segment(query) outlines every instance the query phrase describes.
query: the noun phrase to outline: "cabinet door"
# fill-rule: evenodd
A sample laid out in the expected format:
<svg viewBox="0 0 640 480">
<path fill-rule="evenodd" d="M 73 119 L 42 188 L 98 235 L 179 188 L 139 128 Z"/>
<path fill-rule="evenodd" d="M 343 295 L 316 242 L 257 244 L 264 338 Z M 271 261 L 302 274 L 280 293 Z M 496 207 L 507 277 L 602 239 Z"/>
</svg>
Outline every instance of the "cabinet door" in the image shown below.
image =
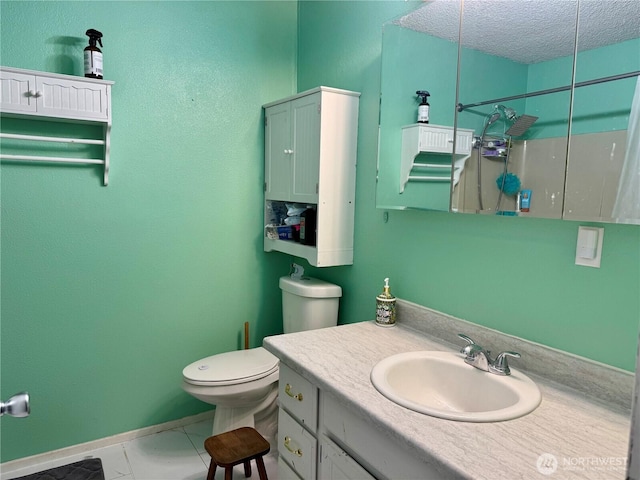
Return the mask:
<svg viewBox="0 0 640 480">
<path fill-rule="evenodd" d="M 37 112 L 42 115 L 69 118 L 80 118 L 106 120 L 108 116 L 108 106 L 107 85 L 55 78 L 38 77 L 36 79 L 36 90 L 41 93 L 37 99 Z"/>
<path fill-rule="evenodd" d="M 291 182 L 291 158 L 293 153 L 291 139 L 290 103 L 288 102 L 265 109 L 265 198 L 273 200 L 290 200 Z"/>
<path fill-rule="evenodd" d="M 295 99 L 291 103 L 292 130 L 293 142 L 291 200 L 302 203 L 318 204 L 319 163 L 320 157 L 320 131 L 321 97 L 319 93 Z"/>
<path fill-rule="evenodd" d="M 370 474 L 350 456 L 333 442 L 323 435 L 321 435 L 320 446 L 321 451 L 318 472 L 318 478 L 325 480 L 347 480 L 351 479 L 364 480 L 375 480 L 375 477 Z"/>
<path fill-rule="evenodd" d="M 0 107 L 3 112 L 8 112 L 23 113 L 28 112 L 35 113 L 36 109 L 36 77 L 32 75 L 28 75 L 19 73 L 0 71 Z"/>
</svg>

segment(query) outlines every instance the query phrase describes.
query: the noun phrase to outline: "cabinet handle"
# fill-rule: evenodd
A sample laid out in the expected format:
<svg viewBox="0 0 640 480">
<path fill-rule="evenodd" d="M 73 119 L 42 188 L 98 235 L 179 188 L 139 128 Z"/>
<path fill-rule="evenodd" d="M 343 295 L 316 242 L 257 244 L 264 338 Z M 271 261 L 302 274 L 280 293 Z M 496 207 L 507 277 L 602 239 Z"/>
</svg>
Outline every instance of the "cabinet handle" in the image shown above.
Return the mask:
<svg viewBox="0 0 640 480">
<path fill-rule="evenodd" d="M 287 450 L 293 454 L 299 457 L 302 457 L 302 450 L 298 448 L 299 449 L 293 449 L 290 444 L 291 440 L 291 438 L 287 436 L 284 439 L 284 445 Z"/>
<path fill-rule="evenodd" d="M 284 152 L 286 154 L 293 154 L 293 150 L 291 149 L 285 149 Z"/>
<path fill-rule="evenodd" d="M 290 384 L 287 383 L 284 390 L 287 395 L 301 402 L 303 401 L 303 395 L 302 393 L 294 394 L 292 393 L 291 388 L 292 388 Z"/>
<path fill-rule="evenodd" d="M 42 92 L 41 91 L 31 90 L 30 89 L 29 94 L 30 96 L 35 97 L 37 98 L 42 96 Z"/>
</svg>

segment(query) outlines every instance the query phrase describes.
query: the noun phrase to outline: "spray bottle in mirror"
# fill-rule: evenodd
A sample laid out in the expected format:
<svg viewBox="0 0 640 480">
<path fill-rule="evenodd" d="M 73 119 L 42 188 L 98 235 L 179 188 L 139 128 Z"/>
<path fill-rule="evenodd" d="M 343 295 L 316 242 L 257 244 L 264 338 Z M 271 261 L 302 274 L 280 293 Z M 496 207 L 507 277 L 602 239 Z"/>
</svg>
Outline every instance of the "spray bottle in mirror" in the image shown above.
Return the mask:
<svg viewBox="0 0 640 480">
<path fill-rule="evenodd" d="M 420 99 L 420 103 L 418 109 L 417 123 L 429 124 L 429 112 L 430 106 L 428 102 L 428 98 L 431 94 L 427 91 L 417 91 L 416 94 Z"/>
</svg>

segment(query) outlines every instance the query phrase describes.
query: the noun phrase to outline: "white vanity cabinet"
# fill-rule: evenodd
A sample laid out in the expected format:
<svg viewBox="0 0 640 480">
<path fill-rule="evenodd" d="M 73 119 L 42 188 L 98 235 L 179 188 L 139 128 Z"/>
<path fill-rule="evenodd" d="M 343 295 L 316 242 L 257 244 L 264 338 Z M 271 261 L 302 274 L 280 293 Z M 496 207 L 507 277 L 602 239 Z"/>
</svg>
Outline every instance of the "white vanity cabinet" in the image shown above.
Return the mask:
<svg viewBox="0 0 640 480">
<path fill-rule="evenodd" d="M 370 474 L 326 435 L 321 419 L 327 415 L 320 413 L 319 401 L 322 397 L 318 388 L 303 377 L 281 362 L 280 367 L 279 392 L 278 449 L 279 455 L 278 478 L 299 478 L 303 480 L 335 480 L 342 479 L 375 480 Z"/>
<path fill-rule="evenodd" d="M 267 203 L 273 201 L 296 203 L 313 206 L 316 210 L 316 246 L 303 245 L 292 240 L 270 239 L 265 234 L 264 251 L 278 251 L 306 259 L 311 265 L 320 267 L 353 264 L 353 237 L 355 202 L 355 170 L 356 164 L 359 93 L 326 87 L 319 87 L 264 106 L 265 116 L 265 226 L 270 222 Z"/>
<path fill-rule="evenodd" d="M 281 361 L 280 365 L 279 398 L 278 448 L 279 456 L 278 478 L 310 480 L 364 480 L 410 478 L 438 480 L 442 475 L 433 466 L 418 459 L 415 454 L 399 446 L 365 420 L 352 413 L 331 394 L 323 391 Z"/>
<path fill-rule="evenodd" d="M 6 67 L 0 67 L 0 112 L 3 117 L 13 117 L 27 119 L 34 119 L 52 122 L 63 122 L 69 125 L 69 136 L 59 137 L 26 134 L 22 132 L 0 132 L 0 138 L 21 142 L 65 143 L 70 144 L 102 147 L 101 158 L 83 158 L 72 156 L 33 155 L 2 153 L 0 159 L 12 161 L 83 164 L 95 164 L 104 166 L 103 184 L 108 185 L 111 123 L 111 87 L 114 82 L 74 76 Z M 74 124 L 90 124 L 102 126 L 99 138 L 75 138 Z"/>
</svg>

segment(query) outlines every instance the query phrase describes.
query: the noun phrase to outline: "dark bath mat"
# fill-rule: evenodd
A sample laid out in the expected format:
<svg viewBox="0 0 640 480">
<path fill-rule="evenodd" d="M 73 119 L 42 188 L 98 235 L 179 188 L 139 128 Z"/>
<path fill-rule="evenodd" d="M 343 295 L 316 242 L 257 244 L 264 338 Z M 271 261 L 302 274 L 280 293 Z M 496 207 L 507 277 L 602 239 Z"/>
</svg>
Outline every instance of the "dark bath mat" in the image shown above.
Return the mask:
<svg viewBox="0 0 640 480">
<path fill-rule="evenodd" d="M 100 458 L 90 458 L 67 465 L 53 468 L 40 472 L 17 478 L 16 480 L 105 480 Z"/>
</svg>

